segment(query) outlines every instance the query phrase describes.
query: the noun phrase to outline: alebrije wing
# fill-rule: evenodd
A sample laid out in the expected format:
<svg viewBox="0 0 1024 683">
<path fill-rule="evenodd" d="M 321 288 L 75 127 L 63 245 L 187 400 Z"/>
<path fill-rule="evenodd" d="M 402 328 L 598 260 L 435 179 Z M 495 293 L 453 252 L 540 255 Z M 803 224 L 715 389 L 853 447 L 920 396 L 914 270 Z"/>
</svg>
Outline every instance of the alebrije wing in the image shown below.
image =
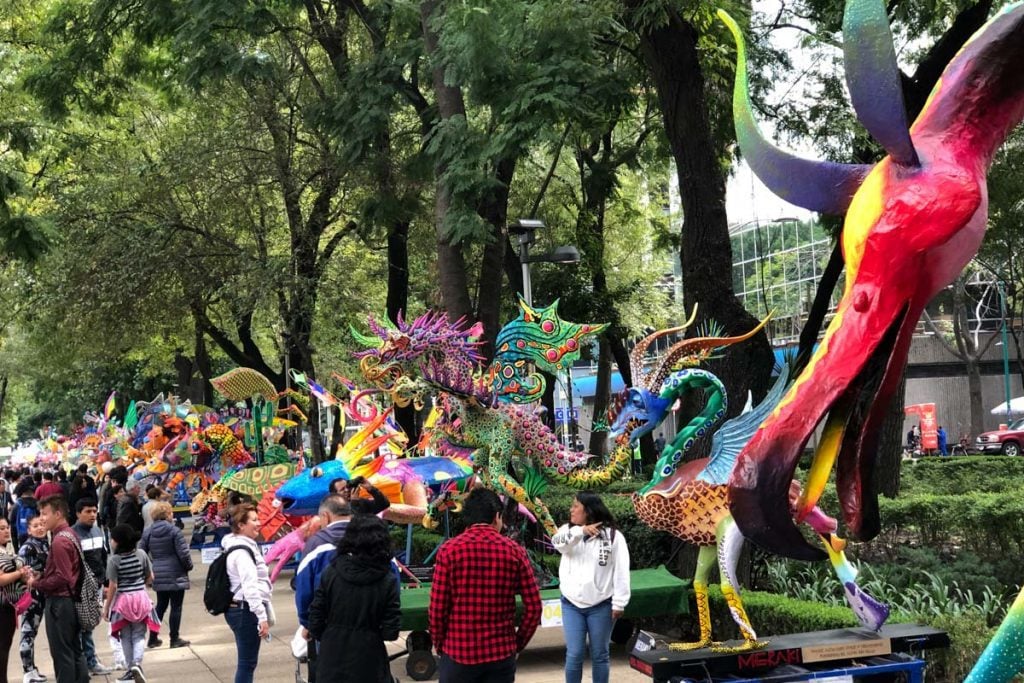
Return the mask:
<svg viewBox="0 0 1024 683">
<path fill-rule="evenodd" d="M 789 382 L 788 366 L 783 366 L 778 378 L 762 402 L 752 409 L 724 423 L 712 438 L 712 448 L 709 462 L 696 478 L 711 484 L 722 485 L 727 484 L 738 455 L 762 423 L 775 408 L 784 394 Z"/>
<path fill-rule="evenodd" d="M 211 380 L 211 384 L 222 396 L 232 401 L 242 401 L 250 399 L 256 396 L 261 396 L 268 401 L 275 401 L 277 397 L 277 392 L 272 382 L 256 370 L 249 368 L 236 368 Z"/>
</svg>

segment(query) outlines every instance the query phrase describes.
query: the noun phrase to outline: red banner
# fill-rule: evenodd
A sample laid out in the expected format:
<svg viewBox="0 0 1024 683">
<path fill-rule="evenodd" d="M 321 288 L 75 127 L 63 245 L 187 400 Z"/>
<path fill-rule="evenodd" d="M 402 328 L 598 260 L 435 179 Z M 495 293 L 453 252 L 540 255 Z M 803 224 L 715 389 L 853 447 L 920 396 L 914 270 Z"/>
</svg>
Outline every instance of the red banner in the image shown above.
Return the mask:
<svg viewBox="0 0 1024 683">
<path fill-rule="evenodd" d="M 921 433 L 921 448 L 925 450 L 938 450 L 937 428 L 938 430 L 936 410 L 934 403 L 909 405 L 904 408 L 905 414 L 917 414 L 919 417 L 919 426 Z"/>
</svg>

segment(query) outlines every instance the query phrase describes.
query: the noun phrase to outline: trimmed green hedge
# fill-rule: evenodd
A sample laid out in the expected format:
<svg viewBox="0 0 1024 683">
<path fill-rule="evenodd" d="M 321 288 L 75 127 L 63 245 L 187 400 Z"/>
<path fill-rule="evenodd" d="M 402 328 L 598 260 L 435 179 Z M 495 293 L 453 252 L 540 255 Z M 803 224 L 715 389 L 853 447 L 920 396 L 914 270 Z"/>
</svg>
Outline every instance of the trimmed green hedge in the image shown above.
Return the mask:
<svg viewBox="0 0 1024 683">
<path fill-rule="evenodd" d="M 901 495 L 914 493 L 959 494 L 979 492 L 1001 493 L 1018 491 L 1024 481 L 1024 458 L 1014 458 L 1003 456 L 964 456 L 944 458 L 932 457 L 904 461 L 901 471 Z"/>
<path fill-rule="evenodd" d="M 775 635 L 842 628 L 856 626 L 857 622 L 850 609 L 799 600 L 770 593 L 755 591 L 745 591 L 740 595 L 752 625 L 760 638 Z M 714 639 L 719 640 L 740 638 L 739 630 L 732 618 L 727 604 L 718 585 L 712 585 L 709 589 L 709 601 L 711 609 Z M 695 604 L 691 613 L 696 614 Z"/>
</svg>

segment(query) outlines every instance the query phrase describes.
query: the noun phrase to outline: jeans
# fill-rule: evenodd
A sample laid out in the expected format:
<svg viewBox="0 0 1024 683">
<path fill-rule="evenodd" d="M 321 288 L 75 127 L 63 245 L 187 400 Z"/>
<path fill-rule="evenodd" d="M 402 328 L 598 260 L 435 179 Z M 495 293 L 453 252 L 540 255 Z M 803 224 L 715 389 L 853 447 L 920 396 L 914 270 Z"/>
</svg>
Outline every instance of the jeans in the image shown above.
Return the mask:
<svg viewBox="0 0 1024 683">
<path fill-rule="evenodd" d="M 255 615 L 246 607 L 231 607 L 225 613 L 225 620 L 233 632 L 236 644 L 237 654 L 237 664 L 234 683 L 252 683 L 254 679 L 254 672 L 257 666 L 261 641 L 259 634 L 259 625 Z"/>
<path fill-rule="evenodd" d="M 446 654 L 441 654 L 439 668 L 439 683 L 513 683 L 515 679 L 516 667 L 516 656 L 514 655 L 506 659 L 474 665 L 463 665 L 451 659 Z"/>
<path fill-rule="evenodd" d="M 90 670 L 97 667 L 99 663 L 96 652 L 92 631 L 82 630 L 80 636 L 82 649 L 88 666 Z"/>
<path fill-rule="evenodd" d="M 609 647 L 613 623 L 611 613 L 611 599 L 585 609 L 578 607 L 563 597 L 561 601 L 563 627 L 566 644 L 565 683 L 580 683 L 582 679 L 583 663 L 586 654 L 588 634 L 592 674 L 593 683 L 607 683 L 609 679 Z"/>
<path fill-rule="evenodd" d="M 44 602 L 33 601 L 21 619 L 19 652 L 24 672 L 29 672 L 37 669 L 34 656 L 34 646 L 44 614 Z"/>
<path fill-rule="evenodd" d="M 163 623 L 166 610 L 170 605 L 169 635 L 172 642 L 179 639 L 183 600 L 185 591 L 183 590 L 177 590 L 173 591 L 157 591 L 157 597 L 156 610 L 161 623 Z"/>
</svg>

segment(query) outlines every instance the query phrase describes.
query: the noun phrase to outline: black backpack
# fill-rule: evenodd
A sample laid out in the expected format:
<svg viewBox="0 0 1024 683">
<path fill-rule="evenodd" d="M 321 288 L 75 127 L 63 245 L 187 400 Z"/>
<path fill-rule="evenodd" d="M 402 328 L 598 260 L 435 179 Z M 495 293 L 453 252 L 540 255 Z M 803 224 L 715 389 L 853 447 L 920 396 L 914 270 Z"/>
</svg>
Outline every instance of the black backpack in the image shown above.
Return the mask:
<svg viewBox="0 0 1024 683">
<path fill-rule="evenodd" d="M 227 568 L 227 559 L 230 553 L 236 550 L 245 550 L 250 556 L 255 564 L 255 556 L 249 547 L 242 545 L 237 545 L 228 549 L 215 559 L 210 566 L 207 574 L 203 598 L 206 609 L 210 615 L 220 615 L 227 611 L 233 599 L 233 592 L 231 588 Z"/>
</svg>

